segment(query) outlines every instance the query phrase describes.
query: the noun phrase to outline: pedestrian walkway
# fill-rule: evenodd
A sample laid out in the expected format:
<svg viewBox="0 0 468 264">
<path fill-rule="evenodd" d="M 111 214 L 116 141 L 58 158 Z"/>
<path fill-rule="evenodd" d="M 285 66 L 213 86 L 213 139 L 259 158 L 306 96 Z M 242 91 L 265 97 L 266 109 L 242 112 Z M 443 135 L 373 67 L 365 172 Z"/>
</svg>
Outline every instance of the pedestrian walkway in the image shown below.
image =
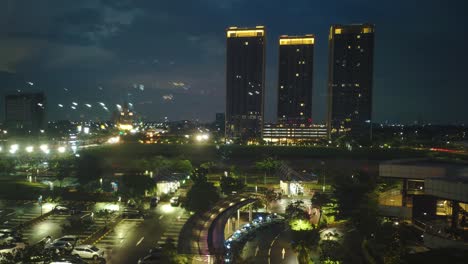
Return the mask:
<svg viewBox="0 0 468 264">
<path fill-rule="evenodd" d="M 177 217 L 177 218 L 162 235 L 157 243 L 160 246 L 166 243 L 166 240 L 169 239 L 173 240 L 176 245 L 178 244 L 179 236 L 180 232 L 182 229 L 184 225 L 189 218 L 190 217 L 188 213 L 185 213 L 178 216 Z"/>
<path fill-rule="evenodd" d="M 100 238 L 96 241 L 94 243 L 95 246 L 106 251 L 107 255 L 113 250 L 120 248 L 127 237 L 132 230 L 134 230 L 142 224 L 144 220 L 142 219 L 124 219 L 119 223 L 107 234 Z"/>
</svg>

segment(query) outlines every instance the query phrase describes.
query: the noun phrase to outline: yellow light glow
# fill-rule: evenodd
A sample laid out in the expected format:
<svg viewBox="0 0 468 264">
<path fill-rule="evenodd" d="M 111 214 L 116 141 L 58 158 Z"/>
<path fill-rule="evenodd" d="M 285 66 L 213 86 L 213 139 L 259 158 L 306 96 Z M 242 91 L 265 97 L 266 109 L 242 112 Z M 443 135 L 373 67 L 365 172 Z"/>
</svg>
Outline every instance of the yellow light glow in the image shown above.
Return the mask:
<svg viewBox="0 0 468 264">
<path fill-rule="evenodd" d="M 122 130 L 132 130 L 133 128 L 133 126 L 129 124 L 119 124 L 119 129 Z"/>
<path fill-rule="evenodd" d="M 363 27 L 362 33 L 366 34 L 371 33 L 373 32 L 372 28 L 368 27 L 364 28 Z"/>
<path fill-rule="evenodd" d="M 280 41 L 280 45 L 313 45 L 314 43 L 314 38 L 312 37 L 308 37 L 304 38 L 281 38 Z"/>
<path fill-rule="evenodd" d="M 260 28 L 258 29 L 236 29 L 228 28 L 231 29 L 227 31 L 227 36 L 228 38 L 235 37 L 253 37 L 264 36 L 265 34 L 265 30 Z"/>
<path fill-rule="evenodd" d="M 341 34 L 342 33 L 342 29 L 340 28 L 338 28 L 334 30 L 334 33 L 337 34 Z"/>
</svg>

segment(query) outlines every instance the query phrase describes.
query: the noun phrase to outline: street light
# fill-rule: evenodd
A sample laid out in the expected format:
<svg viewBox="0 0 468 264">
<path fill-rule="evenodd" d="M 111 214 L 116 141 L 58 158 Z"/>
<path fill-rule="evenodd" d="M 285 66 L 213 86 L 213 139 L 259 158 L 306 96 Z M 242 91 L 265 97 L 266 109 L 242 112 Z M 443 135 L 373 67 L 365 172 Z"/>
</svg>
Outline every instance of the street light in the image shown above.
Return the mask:
<svg viewBox="0 0 468 264">
<path fill-rule="evenodd" d="M 18 144 L 14 144 L 10 146 L 10 150 L 8 151 L 12 154 L 15 154 L 19 148 L 19 145 Z"/>
<path fill-rule="evenodd" d="M 67 149 L 63 146 L 59 146 L 61 147 L 58 147 L 58 152 L 60 153 L 64 153 L 66 150 Z"/>
<path fill-rule="evenodd" d="M 40 145 L 41 152 L 42 151 L 46 154 L 48 154 L 50 151 L 48 145 L 44 144 Z"/>
<path fill-rule="evenodd" d="M 26 148 L 26 152 L 31 153 L 34 151 L 34 147 L 32 146 L 27 146 Z"/>
</svg>

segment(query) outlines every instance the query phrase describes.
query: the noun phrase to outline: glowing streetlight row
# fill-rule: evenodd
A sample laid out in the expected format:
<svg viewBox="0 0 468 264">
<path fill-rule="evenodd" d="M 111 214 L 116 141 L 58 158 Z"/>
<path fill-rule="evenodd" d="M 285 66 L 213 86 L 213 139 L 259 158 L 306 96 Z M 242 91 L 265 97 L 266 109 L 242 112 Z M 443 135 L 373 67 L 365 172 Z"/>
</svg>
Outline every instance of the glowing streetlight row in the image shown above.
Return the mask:
<svg viewBox="0 0 468 264">
<path fill-rule="evenodd" d="M 9 147 L 8 152 L 11 154 L 16 154 L 20 149 L 20 148 L 19 144 L 14 144 Z M 44 153 L 44 154 L 48 154 L 52 151 L 51 150 L 47 144 L 43 144 L 39 146 L 40 151 Z M 29 145 L 24 148 L 24 150 L 28 153 L 32 153 L 35 151 L 35 147 L 31 145 Z M 67 150 L 68 149 L 64 146 L 60 146 L 57 148 L 57 152 L 60 153 L 65 153 Z M 4 151 L 3 150 L 2 146 L 1 148 L 0 146 L 0 152 Z"/>
</svg>

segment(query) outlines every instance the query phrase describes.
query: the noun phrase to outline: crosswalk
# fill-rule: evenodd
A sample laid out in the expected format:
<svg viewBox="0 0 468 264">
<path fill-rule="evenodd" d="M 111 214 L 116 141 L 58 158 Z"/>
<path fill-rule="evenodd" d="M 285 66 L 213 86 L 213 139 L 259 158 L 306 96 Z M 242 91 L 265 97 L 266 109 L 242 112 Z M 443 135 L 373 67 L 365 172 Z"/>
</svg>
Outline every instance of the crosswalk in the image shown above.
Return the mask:
<svg viewBox="0 0 468 264">
<path fill-rule="evenodd" d="M 25 213 L 23 214 L 19 214 L 14 216 L 14 217 L 3 223 L 2 222 L 2 227 L 7 228 L 14 228 L 20 225 L 21 224 L 25 223 L 40 216 L 40 214 L 30 213 Z"/>
<path fill-rule="evenodd" d="M 185 213 L 178 216 L 176 220 L 173 222 L 171 224 L 168 228 L 162 235 L 157 243 L 160 247 L 166 243 L 167 239 L 169 239 L 173 240 L 176 245 L 178 244 L 179 235 L 181 230 L 186 222 L 190 216 L 189 215 Z"/>
<path fill-rule="evenodd" d="M 138 227 L 143 223 L 144 219 L 123 219 L 116 227 L 101 239 L 100 239 L 94 243 L 95 246 L 108 252 L 112 251 L 113 249 L 121 247 L 123 242 L 125 241 L 127 237 L 134 229 Z"/>
</svg>

